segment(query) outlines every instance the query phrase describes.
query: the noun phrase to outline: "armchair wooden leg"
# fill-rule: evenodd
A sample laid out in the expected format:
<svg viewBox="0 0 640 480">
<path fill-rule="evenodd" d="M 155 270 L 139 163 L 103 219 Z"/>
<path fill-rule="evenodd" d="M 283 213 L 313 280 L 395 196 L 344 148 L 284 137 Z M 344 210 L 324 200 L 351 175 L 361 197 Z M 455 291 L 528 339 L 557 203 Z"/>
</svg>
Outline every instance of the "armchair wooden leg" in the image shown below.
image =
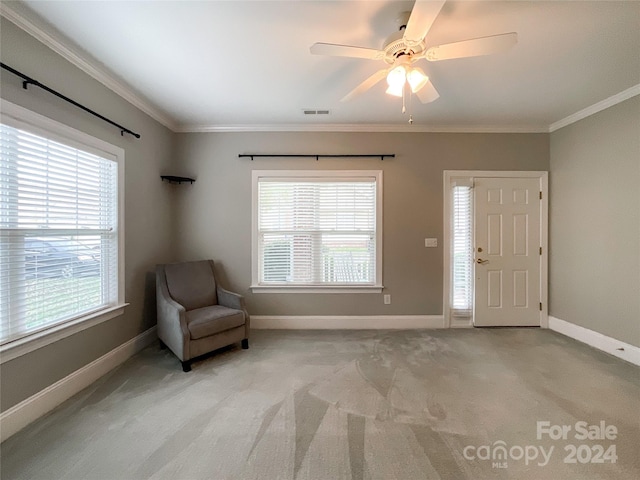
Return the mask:
<svg viewBox="0 0 640 480">
<path fill-rule="evenodd" d="M 182 361 L 181 364 L 182 364 L 183 372 L 190 372 L 191 370 L 191 361 Z"/>
<path fill-rule="evenodd" d="M 249 347 L 249 343 L 248 339 L 244 339 L 241 341 L 241 345 L 242 349 L 248 349 Z"/>
</svg>

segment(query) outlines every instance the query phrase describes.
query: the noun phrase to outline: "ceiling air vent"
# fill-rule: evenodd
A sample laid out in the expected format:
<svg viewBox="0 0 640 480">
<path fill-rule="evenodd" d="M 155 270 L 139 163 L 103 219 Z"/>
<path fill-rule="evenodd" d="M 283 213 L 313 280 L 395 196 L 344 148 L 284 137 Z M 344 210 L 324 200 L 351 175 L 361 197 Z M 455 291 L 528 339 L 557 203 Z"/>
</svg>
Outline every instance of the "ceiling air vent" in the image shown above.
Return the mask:
<svg viewBox="0 0 640 480">
<path fill-rule="evenodd" d="M 303 111 L 304 115 L 327 115 L 331 112 L 328 110 L 320 110 L 308 109 L 304 109 Z"/>
</svg>

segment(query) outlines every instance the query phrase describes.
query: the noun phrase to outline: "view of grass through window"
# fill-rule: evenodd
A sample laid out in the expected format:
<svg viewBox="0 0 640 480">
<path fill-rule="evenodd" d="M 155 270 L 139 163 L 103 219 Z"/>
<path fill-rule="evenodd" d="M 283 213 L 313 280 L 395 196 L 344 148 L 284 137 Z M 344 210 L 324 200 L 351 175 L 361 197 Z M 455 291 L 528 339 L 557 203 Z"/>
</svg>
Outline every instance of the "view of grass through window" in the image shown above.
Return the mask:
<svg viewBox="0 0 640 480">
<path fill-rule="evenodd" d="M 97 277 L 77 278 L 68 278 L 35 279 L 26 281 L 25 304 L 25 321 L 27 330 L 35 329 L 47 323 L 50 318 L 65 319 L 89 311 L 101 305 L 101 279 Z M 50 291 L 58 292 L 54 301 L 50 301 Z M 82 295 L 78 295 L 78 291 L 82 291 Z"/>
</svg>

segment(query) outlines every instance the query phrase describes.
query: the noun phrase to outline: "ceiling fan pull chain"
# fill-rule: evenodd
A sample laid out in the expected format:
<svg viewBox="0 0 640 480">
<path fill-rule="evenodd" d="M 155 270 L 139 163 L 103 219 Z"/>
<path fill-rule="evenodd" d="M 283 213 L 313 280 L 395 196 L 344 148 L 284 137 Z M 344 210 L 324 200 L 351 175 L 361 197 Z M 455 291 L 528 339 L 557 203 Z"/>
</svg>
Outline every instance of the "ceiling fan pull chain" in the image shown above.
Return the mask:
<svg viewBox="0 0 640 480">
<path fill-rule="evenodd" d="M 413 123 L 413 117 L 411 113 L 412 109 L 412 98 L 413 96 L 410 92 L 409 101 L 409 118 L 408 122 L 411 126 Z"/>
<path fill-rule="evenodd" d="M 406 89 L 404 85 L 403 84 L 402 95 L 402 113 L 405 114 L 406 112 L 405 99 L 406 93 Z"/>
<path fill-rule="evenodd" d="M 413 97 L 414 97 L 413 93 L 410 89 L 408 86 L 408 94 L 409 98 L 408 102 L 409 106 L 409 112 L 411 118 L 412 109 Z"/>
</svg>

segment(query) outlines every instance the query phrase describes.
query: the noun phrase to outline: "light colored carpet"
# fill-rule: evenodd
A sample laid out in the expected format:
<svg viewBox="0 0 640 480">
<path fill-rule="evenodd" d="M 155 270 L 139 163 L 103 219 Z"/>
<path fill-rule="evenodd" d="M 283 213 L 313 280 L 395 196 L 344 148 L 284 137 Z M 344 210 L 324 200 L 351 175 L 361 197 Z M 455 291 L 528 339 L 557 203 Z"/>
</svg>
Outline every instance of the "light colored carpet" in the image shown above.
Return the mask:
<svg viewBox="0 0 640 480">
<path fill-rule="evenodd" d="M 179 362 L 167 351 L 151 346 L 46 416 L 1 444 L 1 479 L 120 479 L 262 479 L 358 480 L 469 479 L 640 479 L 639 369 L 555 333 L 537 329 L 478 329 L 470 330 L 398 331 L 254 331 L 249 351 L 234 346 L 194 364 L 192 373 L 182 373 Z M 618 429 L 616 439 L 576 440 L 576 421 L 596 426 L 602 421 Z M 545 434 L 538 440 L 537 421 L 571 428 L 566 439 L 552 440 Z M 575 445 L 577 455 L 571 458 L 569 445 Z M 506 447 L 506 459 L 501 459 L 501 446 Z"/>
</svg>

